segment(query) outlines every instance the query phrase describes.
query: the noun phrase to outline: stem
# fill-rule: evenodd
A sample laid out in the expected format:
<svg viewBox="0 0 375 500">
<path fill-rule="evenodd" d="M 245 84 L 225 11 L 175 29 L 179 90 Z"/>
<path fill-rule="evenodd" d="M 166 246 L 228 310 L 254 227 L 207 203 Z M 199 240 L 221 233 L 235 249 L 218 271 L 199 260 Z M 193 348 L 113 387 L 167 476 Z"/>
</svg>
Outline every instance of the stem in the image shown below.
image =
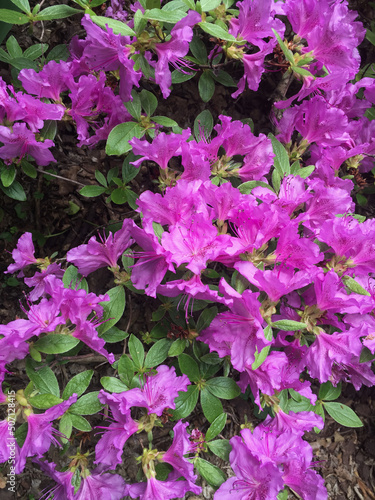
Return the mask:
<svg viewBox="0 0 375 500">
<path fill-rule="evenodd" d="M 40 173 L 45 174 L 43 175 L 48 175 L 55 178 L 68 182 L 84 187 L 85 185 L 79 182 L 62 176 L 48 172 L 45 171 L 39 168 L 36 168 L 36 170 Z"/>
</svg>

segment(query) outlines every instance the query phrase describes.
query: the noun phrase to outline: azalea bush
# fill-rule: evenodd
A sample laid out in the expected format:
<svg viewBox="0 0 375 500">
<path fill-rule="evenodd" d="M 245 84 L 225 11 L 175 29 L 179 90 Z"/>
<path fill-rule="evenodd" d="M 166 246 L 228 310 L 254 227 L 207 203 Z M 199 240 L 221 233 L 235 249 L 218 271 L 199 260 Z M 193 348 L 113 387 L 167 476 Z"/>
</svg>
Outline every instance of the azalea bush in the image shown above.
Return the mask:
<svg viewBox="0 0 375 500">
<path fill-rule="evenodd" d="M 375 152 L 373 110 L 375 99 L 374 73 L 361 71 L 358 47 L 367 33 L 345 1 L 202 0 L 142 1 L 131 4 L 114 0 L 97 16 L 97 2 L 76 2 L 81 9 L 64 6 L 31 9 L 27 1 L 14 1 L 24 14 L 2 13 L 10 23 L 24 24 L 64 17 L 85 11 L 81 21 L 86 36 L 73 38 L 68 48 L 48 52 L 45 46 L 30 47 L 23 52 L 12 35 L 0 55 L 13 67 L 13 83 L 1 80 L 0 125 L 1 190 L 16 201 L 26 197 L 21 181 L 54 163 L 55 132 L 67 122 L 75 126 L 78 147 L 105 148 L 108 156 L 121 157 L 124 165 L 95 173 L 97 183 L 81 188 L 82 197 L 105 196 L 108 203 L 129 204 L 136 216 L 121 221 L 116 231 L 102 232 L 62 256 L 37 256 L 31 232 L 20 236 L 7 272 L 23 279 L 28 291 L 16 320 L 0 326 L 1 401 L 8 404 L 9 416 L 0 422 L 0 463 L 14 475 L 22 473 L 28 460 L 55 482 L 43 498 L 68 499 L 105 498 L 171 499 L 202 491 L 199 475 L 215 489 L 214 499 L 287 499 L 289 491 L 306 500 L 328 499 L 322 476 L 314 468 L 313 450 L 304 438 L 304 432 L 323 429 L 326 412 L 343 426 L 361 427 L 362 423 L 351 408 L 337 402 L 343 381 L 357 389 L 374 386 L 375 222 L 354 212 L 362 175 L 371 175 Z M 213 117 L 209 103 L 218 86 L 231 87 L 233 100 L 249 90 L 261 93 L 265 73 L 275 73 L 270 121 L 274 134 L 265 135 L 245 116 L 240 120 L 223 114 Z M 173 98 L 173 86 L 194 79 L 206 109 L 197 116 L 192 130 L 165 115 L 155 115 L 160 99 Z M 126 292 L 155 298 L 154 329 L 141 337 L 116 327 L 124 314 Z M 84 369 L 63 385 L 56 368 L 81 352 L 101 355 L 112 374 L 101 378 L 101 390 L 88 390 L 95 371 Z M 228 440 L 223 437 L 228 418 L 224 402 L 240 397 L 249 403 L 250 420 L 242 422 L 241 433 Z M 143 446 L 136 483 L 118 473 L 129 438 L 138 434 Z M 142 165 L 151 170 L 158 166 L 154 189 L 137 193 L 129 187 Z M 106 267 L 112 274 L 112 287 L 103 294 L 89 289 L 87 277 Z M 15 360 L 24 360 L 29 385 L 13 391 L 8 376 Z M 96 448 L 83 442 L 73 450 L 73 437 L 91 431 L 95 414 Z M 159 427 L 169 429 L 166 446 L 154 445 Z M 58 464 L 48 460 L 50 447 L 62 448 Z M 231 464 L 229 477 L 216 465 L 215 456 Z M 198 410 L 205 416 L 204 426 L 194 426 L 191 417 Z M 114 356 L 111 344 L 122 344 L 123 355 Z"/>
</svg>

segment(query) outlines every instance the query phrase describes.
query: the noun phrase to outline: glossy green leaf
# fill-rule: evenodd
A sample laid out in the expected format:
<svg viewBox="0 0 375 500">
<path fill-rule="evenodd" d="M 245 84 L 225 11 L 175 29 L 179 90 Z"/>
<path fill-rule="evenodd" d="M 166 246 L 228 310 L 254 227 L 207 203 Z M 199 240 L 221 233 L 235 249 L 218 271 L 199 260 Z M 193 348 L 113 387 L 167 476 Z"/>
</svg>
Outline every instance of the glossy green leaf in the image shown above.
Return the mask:
<svg viewBox="0 0 375 500">
<path fill-rule="evenodd" d="M 81 372 L 71 378 L 67 384 L 63 392 L 62 397 L 65 401 L 66 400 L 75 393 L 78 397 L 82 395 L 87 389 L 89 385 L 93 375 L 94 371 L 92 370 L 88 370 Z"/>
<path fill-rule="evenodd" d="M 72 405 L 69 409 L 69 413 L 81 415 L 91 415 L 96 413 L 101 410 L 105 406 L 98 400 L 99 391 L 95 391 L 84 395 L 79 398 L 77 402 Z"/>
<path fill-rule="evenodd" d="M 111 131 L 108 137 L 106 147 L 106 153 L 109 155 L 115 155 L 119 156 L 131 150 L 131 146 L 128 141 L 134 137 L 139 138 L 144 134 L 144 130 L 138 123 L 134 122 L 125 122 L 114 127 Z"/>
<path fill-rule="evenodd" d="M 233 379 L 225 377 L 217 377 L 207 381 L 205 386 L 211 393 L 217 397 L 222 399 L 226 399 L 230 400 L 240 395 L 241 391 L 237 384 Z"/>
<path fill-rule="evenodd" d="M 342 425 L 346 427 L 353 427 L 355 428 L 364 426 L 362 422 L 353 410 L 347 406 L 341 403 L 333 402 L 324 402 L 324 407 L 329 415 L 337 422 Z"/>
<path fill-rule="evenodd" d="M 222 40 L 234 42 L 236 40 L 234 36 L 228 33 L 228 31 L 217 25 L 206 22 L 201 22 L 199 23 L 198 23 L 202 30 L 211 35 L 217 38 Z"/>
<path fill-rule="evenodd" d="M 164 339 L 159 340 L 151 347 L 146 356 L 145 361 L 145 367 L 149 368 L 153 368 L 159 366 L 167 358 L 169 350 L 171 346 L 172 342 L 170 339 Z"/>
<path fill-rule="evenodd" d="M 103 318 L 105 321 L 97 329 L 100 335 L 107 331 L 119 321 L 124 313 L 126 300 L 124 288 L 121 286 L 116 286 L 105 293 L 110 296 L 110 301 L 104 301 L 100 303 L 103 308 Z"/>
<path fill-rule="evenodd" d="M 128 344 L 129 351 L 133 362 L 136 369 L 140 369 L 143 367 L 145 354 L 144 352 L 144 348 L 142 343 L 136 336 L 132 334 L 129 339 Z"/>
<path fill-rule="evenodd" d="M 205 438 L 206 442 L 210 441 L 216 437 L 224 428 L 226 424 L 227 420 L 227 415 L 226 413 L 222 413 L 217 417 L 215 418 L 210 426 L 207 431 L 206 434 Z"/>
<path fill-rule="evenodd" d="M 40 338 L 34 343 L 33 347 L 39 351 L 48 354 L 55 354 L 64 353 L 68 351 L 74 347 L 79 343 L 79 339 L 76 338 L 71 335 L 67 335 L 50 333 L 50 334 Z"/>
<path fill-rule="evenodd" d="M 216 466 L 207 461 L 203 459 L 198 457 L 195 461 L 196 468 L 199 473 L 212 487 L 217 488 L 224 482 L 227 478 L 224 472 Z"/>
<path fill-rule="evenodd" d="M 199 393 L 199 388 L 195 385 L 191 385 L 187 387 L 187 391 L 180 391 L 178 398 L 175 399 L 175 403 L 176 407 L 175 410 L 171 410 L 172 415 L 174 420 L 177 420 L 188 417 L 194 409 L 198 401 Z"/>
<path fill-rule="evenodd" d="M 135 32 L 126 24 L 118 20 L 112 19 L 109 17 L 99 16 L 95 16 L 91 15 L 91 20 L 101 28 L 106 30 L 108 26 L 112 30 L 114 34 L 120 34 L 126 36 L 130 36 L 135 35 Z"/>
<path fill-rule="evenodd" d="M 178 357 L 178 361 L 180 369 L 182 373 L 186 374 L 191 382 L 198 382 L 200 378 L 200 373 L 198 365 L 196 361 L 190 356 L 187 354 L 183 353 Z"/>
</svg>

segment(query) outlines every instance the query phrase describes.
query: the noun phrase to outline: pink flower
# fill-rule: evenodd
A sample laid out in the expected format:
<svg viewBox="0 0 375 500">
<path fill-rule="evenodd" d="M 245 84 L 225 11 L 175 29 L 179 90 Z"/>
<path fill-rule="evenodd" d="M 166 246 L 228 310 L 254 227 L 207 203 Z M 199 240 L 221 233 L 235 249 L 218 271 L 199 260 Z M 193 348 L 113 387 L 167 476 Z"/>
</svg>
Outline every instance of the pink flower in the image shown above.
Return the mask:
<svg viewBox="0 0 375 500">
<path fill-rule="evenodd" d="M 81 245 L 68 251 L 67 256 L 67 261 L 72 263 L 78 267 L 79 273 L 85 276 L 98 269 L 104 267 L 116 268 L 118 259 L 132 243 L 130 236 L 133 223 L 132 219 L 125 219 L 122 228 L 114 234 L 110 232 L 108 237 L 101 237 L 102 242 L 98 242 L 95 236 L 90 239 L 88 244 Z"/>
<path fill-rule="evenodd" d="M 22 235 L 19 239 L 16 247 L 12 252 L 12 256 L 15 263 L 8 266 L 6 273 L 13 273 L 17 271 L 22 271 L 18 274 L 19 278 L 24 276 L 23 269 L 29 265 L 38 263 L 38 259 L 34 257 L 35 249 L 32 240 L 32 234 L 27 232 Z"/>
</svg>

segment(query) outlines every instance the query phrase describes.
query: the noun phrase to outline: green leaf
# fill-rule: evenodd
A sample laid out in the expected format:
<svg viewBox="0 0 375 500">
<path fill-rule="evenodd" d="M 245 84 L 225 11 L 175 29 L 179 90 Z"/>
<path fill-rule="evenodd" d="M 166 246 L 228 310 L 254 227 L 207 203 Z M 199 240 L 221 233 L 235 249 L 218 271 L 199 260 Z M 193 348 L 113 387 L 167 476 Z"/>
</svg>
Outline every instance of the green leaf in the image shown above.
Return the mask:
<svg viewBox="0 0 375 500">
<path fill-rule="evenodd" d="M 283 145 L 277 140 L 273 134 L 269 134 L 269 139 L 270 137 L 272 143 L 273 151 L 275 155 L 274 162 L 274 166 L 277 170 L 281 178 L 285 176 L 290 174 L 290 165 L 289 156 Z"/>
<path fill-rule="evenodd" d="M 183 353 L 178 357 L 178 361 L 180 369 L 182 373 L 186 374 L 191 382 L 198 382 L 200 378 L 200 373 L 198 365 L 196 361 L 190 356 L 187 354 Z"/>
<path fill-rule="evenodd" d="M 91 15 L 91 20 L 101 28 L 106 30 L 107 26 L 112 29 L 114 34 L 120 34 L 126 36 L 130 36 L 135 35 L 135 32 L 126 24 L 118 20 L 112 19 L 108 17 Z"/>
<path fill-rule="evenodd" d="M 207 12 L 208 11 L 212 10 L 219 6 L 221 4 L 221 0 L 202 0 L 200 1 L 202 9 L 202 10 Z"/>
<path fill-rule="evenodd" d="M 226 87 L 237 87 L 237 86 L 231 75 L 225 71 L 220 69 L 217 74 L 214 71 L 212 74 L 213 78 L 219 83 L 225 86 Z"/>
<path fill-rule="evenodd" d="M 4 187 L 6 188 L 10 187 L 13 183 L 15 179 L 16 175 L 16 169 L 14 164 L 11 164 L 11 165 L 2 169 L 0 175 L 1 181 Z"/>
<path fill-rule="evenodd" d="M 160 339 L 151 347 L 146 356 L 145 361 L 145 368 L 151 368 L 159 366 L 167 357 L 170 348 L 172 343 L 170 339 Z"/>
<path fill-rule="evenodd" d="M 211 323 L 218 313 L 218 309 L 216 306 L 212 306 L 214 307 L 204 309 L 199 317 L 196 325 L 196 329 L 198 333 L 207 328 Z"/>
<path fill-rule="evenodd" d="M 321 400 L 329 401 L 337 399 L 340 396 L 341 392 L 341 383 L 339 383 L 335 388 L 330 381 L 329 383 L 329 381 L 322 384 L 321 385 L 319 390 L 318 399 Z"/>
<path fill-rule="evenodd" d="M 129 352 L 130 354 L 135 367 L 138 370 L 142 368 L 143 366 L 145 354 L 144 352 L 144 348 L 142 343 L 136 336 L 132 334 L 129 339 L 128 344 Z"/>
<path fill-rule="evenodd" d="M 205 438 L 206 442 L 210 441 L 216 437 L 224 428 L 226 424 L 227 418 L 227 413 L 223 413 L 217 417 L 212 423 L 208 429 Z"/>
<path fill-rule="evenodd" d="M 201 396 L 200 400 L 203 413 L 207 420 L 211 423 L 218 417 L 223 414 L 223 407 L 221 401 L 208 390 L 206 386 L 201 391 Z"/>
<path fill-rule="evenodd" d="M 190 73 L 182 73 L 181 71 L 175 70 L 171 72 L 171 80 L 172 84 L 177 84 L 185 82 L 193 78 L 196 74 L 196 72 Z"/>
<path fill-rule="evenodd" d="M 366 31 L 366 38 L 369 42 L 375 46 L 375 33 L 372 31 L 368 29 Z"/>
<path fill-rule="evenodd" d="M 12 35 L 7 39 L 6 43 L 6 47 L 9 54 L 12 58 L 15 58 L 22 57 L 23 53 L 23 52 L 18 42 L 15 37 Z"/>
<path fill-rule="evenodd" d="M 11 0 L 12 3 L 22 11 L 26 13 L 31 13 L 31 10 L 30 5 L 28 0 Z"/>
<path fill-rule="evenodd" d="M 70 416 L 72 423 L 73 427 L 80 431 L 85 432 L 89 432 L 93 429 L 92 428 L 90 424 L 85 418 L 80 415 L 77 415 L 68 413 L 66 414 Z"/>
<path fill-rule="evenodd" d="M 67 5 L 60 4 L 60 5 L 51 6 L 46 8 L 41 11 L 34 17 L 33 21 L 50 20 L 54 20 L 59 19 L 66 18 L 78 13 L 82 14 L 82 11 L 74 8 Z"/>
<path fill-rule="evenodd" d="M 158 103 L 156 96 L 152 93 L 144 89 L 139 93 L 142 108 L 148 116 L 151 116 L 155 111 L 157 107 Z"/>
<path fill-rule="evenodd" d="M 306 324 L 301 322 L 290 320 L 280 320 L 272 323 L 272 327 L 285 331 L 296 331 L 303 330 L 307 328 Z"/>
<path fill-rule="evenodd" d="M 309 165 L 311 166 L 304 167 L 299 170 L 295 175 L 299 176 L 305 179 L 306 178 L 310 176 L 311 174 L 315 169 L 315 165 Z"/>
<path fill-rule="evenodd" d="M 198 457 L 195 461 L 195 465 L 199 473 L 212 487 L 217 488 L 224 482 L 227 478 L 224 472 L 216 466 L 207 461 L 203 459 Z"/>
<path fill-rule="evenodd" d="M 138 123 L 134 122 L 125 122 L 114 127 L 111 131 L 108 137 L 106 147 L 106 153 L 109 155 L 115 155 L 119 156 L 131 150 L 131 146 L 128 141 L 134 137 L 139 138 L 143 135 L 145 131 Z"/>
<path fill-rule="evenodd" d="M 87 280 L 80 275 L 77 268 L 73 265 L 69 265 L 69 266 L 66 270 L 62 279 L 65 288 L 78 289 L 84 289 L 88 293 L 88 287 Z"/>
<path fill-rule="evenodd" d="M 171 357 L 178 356 L 183 353 L 186 347 L 186 340 L 184 339 L 176 339 L 172 344 L 169 349 L 168 353 L 168 357 Z"/>
<path fill-rule="evenodd" d="M 122 382 L 118 379 L 114 377 L 105 376 L 100 379 L 100 381 L 105 390 L 115 393 L 121 393 L 128 390 L 128 387 Z"/>
<path fill-rule="evenodd" d="M 60 436 L 61 442 L 64 444 L 68 443 L 68 439 L 70 438 L 72 431 L 72 422 L 71 417 L 68 413 L 64 413 L 61 418 L 59 422 L 59 432 L 63 434 L 65 437 Z"/>
<path fill-rule="evenodd" d="M 223 361 L 223 359 L 219 357 L 219 356 L 216 352 L 212 352 L 202 356 L 200 359 L 201 361 L 208 365 L 217 365 L 222 363 Z"/>
<path fill-rule="evenodd" d="M 23 57 L 18 57 L 11 59 L 9 62 L 14 68 L 18 70 L 27 69 L 33 69 L 37 72 L 38 67 L 36 63 L 27 58 Z"/>
<path fill-rule="evenodd" d="M 194 135 L 197 141 L 198 142 L 207 139 L 210 135 L 213 129 L 213 118 L 211 112 L 208 110 L 204 110 L 195 118 L 194 123 Z"/>
<path fill-rule="evenodd" d="M 40 130 L 40 135 L 43 140 L 46 139 L 54 140 L 55 137 L 57 132 L 57 121 L 53 120 L 44 120 L 44 125 L 41 131 Z"/>
<path fill-rule="evenodd" d="M 303 76 L 309 77 L 313 77 L 314 80 L 315 78 L 315 76 L 309 71 L 304 68 L 294 65 L 293 64 L 291 68 L 293 72 L 299 74 Z"/>
<path fill-rule="evenodd" d="M 48 48 L 50 46 L 47 44 L 36 44 L 29 47 L 25 50 L 23 55 L 28 59 L 34 60 L 42 56 Z"/>
<path fill-rule="evenodd" d="M 288 491 L 287 489 L 283 489 L 283 490 L 279 492 L 277 496 L 277 500 L 288 500 Z"/>
<path fill-rule="evenodd" d="M 85 392 L 89 385 L 94 372 L 93 370 L 86 370 L 74 376 L 70 379 L 65 388 L 62 395 L 62 399 L 66 400 L 75 393 L 79 397 Z"/>
<path fill-rule="evenodd" d="M 372 354 L 370 350 L 366 347 L 364 347 L 361 352 L 360 359 L 360 363 L 364 363 L 369 361 L 373 361 L 375 358 L 375 354 Z"/>
<path fill-rule="evenodd" d="M 173 120 L 170 118 L 163 116 L 153 116 L 152 119 L 152 121 L 158 124 L 163 126 L 168 127 L 178 126 L 177 122 Z"/>
<path fill-rule="evenodd" d="M 171 12 L 161 10 L 157 8 L 153 8 L 153 9 L 145 11 L 143 15 L 144 19 L 170 23 L 171 24 L 175 24 L 186 16 L 186 12 L 179 10 L 169 11 Z"/>
<path fill-rule="evenodd" d="M 111 201 L 116 204 L 120 205 L 126 203 L 128 199 L 128 198 L 127 194 L 128 190 L 125 186 L 120 188 L 116 188 L 111 194 Z"/>
<path fill-rule="evenodd" d="M 353 410 L 347 406 L 343 404 L 335 402 L 325 402 L 324 407 L 329 415 L 337 422 L 341 425 L 348 427 L 355 427 L 355 428 L 364 426 L 359 418 Z"/>
<path fill-rule="evenodd" d="M 4 50 L 0 48 L 0 61 L 10 64 L 11 58 Z M 9 26 L 9 31 L 11 26 L 6 23 L 3 23 L 3 26 Z M 1 22 L 0 21 L 0 30 L 2 26 Z M 1 31 L 0 33 L 1 35 Z"/>
<path fill-rule="evenodd" d="M 40 409 L 47 409 L 52 407 L 64 401 L 60 398 L 52 394 L 44 393 L 46 394 L 40 394 L 30 398 L 29 399 L 30 404 L 34 407 Z"/>
<path fill-rule="evenodd" d="M 139 121 L 141 118 L 141 100 L 139 94 L 133 89 L 131 93 L 132 99 L 132 100 L 124 104 L 126 108 L 129 113 L 135 120 Z"/>
<path fill-rule="evenodd" d="M 25 174 L 26 175 L 34 179 L 37 177 L 37 171 L 34 165 L 29 162 L 23 158 L 21 161 L 21 166 L 22 170 Z"/>
<path fill-rule="evenodd" d="M 127 338 L 130 335 L 122 330 L 121 330 L 115 326 L 112 327 L 102 334 L 99 336 L 107 343 L 116 343 L 121 341 Z"/>
<path fill-rule="evenodd" d="M 194 0 L 183 0 L 183 1 L 187 6 L 189 9 L 194 10 L 195 10 L 195 4 Z"/>
<path fill-rule="evenodd" d="M 217 440 L 207 443 L 209 449 L 217 456 L 223 460 L 228 461 L 229 461 L 229 455 L 232 448 L 231 443 L 230 445 L 229 440 L 225 439 L 220 439 L 222 440 Z"/>
<path fill-rule="evenodd" d="M 16 439 L 19 446 L 22 447 L 26 438 L 28 430 L 28 424 L 29 423 L 25 422 L 22 424 L 16 429 L 15 434 L 14 434 Z"/>
<path fill-rule="evenodd" d="M 135 369 L 134 364 L 130 358 L 127 355 L 123 354 L 119 360 L 118 363 L 117 368 L 119 376 L 122 382 L 129 387 L 134 376 Z"/>
<path fill-rule="evenodd" d="M 119 321 L 124 313 L 126 300 L 124 288 L 121 286 L 117 286 L 107 291 L 107 295 L 110 297 L 110 301 L 104 301 L 100 303 L 103 308 L 103 319 L 107 320 L 99 326 L 97 330 L 100 335 L 107 331 Z"/>
<path fill-rule="evenodd" d="M 33 347 L 39 351 L 48 354 L 55 354 L 64 353 L 68 351 L 74 347 L 79 343 L 79 339 L 76 338 L 70 335 L 58 334 L 52 333 L 40 338 L 34 343 Z"/>
<path fill-rule="evenodd" d="M 94 197 L 99 196 L 105 192 L 106 188 L 102 186 L 94 185 L 87 185 L 82 188 L 79 192 L 82 196 L 89 197 Z"/>
<path fill-rule="evenodd" d="M 222 399 L 226 399 L 230 400 L 240 395 L 241 391 L 240 389 L 234 380 L 226 377 L 217 377 L 207 381 L 205 386 L 211 393 L 217 397 Z"/>
<path fill-rule="evenodd" d="M 360 295 L 371 296 L 371 294 L 360 285 L 356 280 L 349 276 L 346 275 L 342 277 L 345 286 L 352 292 L 356 293 Z"/>
<path fill-rule="evenodd" d="M 95 170 L 95 177 L 98 182 L 105 187 L 108 187 L 107 181 L 105 177 L 99 170 Z"/>
<path fill-rule="evenodd" d="M 234 36 L 228 33 L 228 31 L 217 25 L 205 22 L 201 22 L 197 24 L 201 27 L 202 30 L 211 35 L 217 38 L 222 40 L 234 42 L 236 40 Z"/>
<path fill-rule="evenodd" d="M 272 173 L 272 184 L 273 188 L 276 193 L 279 193 L 281 181 L 281 178 L 279 173 L 276 168 L 275 168 Z"/>
<path fill-rule="evenodd" d="M 195 58 L 202 64 L 207 64 L 207 51 L 205 43 L 201 40 L 201 38 L 195 35 L 189 45 L 191 51 Z"/>
<path fill-rule="evenodd" d="M 255 370 L 260 367 L 267 357 L 270 350 L 271 345 L 270 345 L 263 348 L 259 354 L 257 350 L 256 349 L 255 356 L 255 360 L 252 365 L 252 370 Z M 272 330 L 271 326 L 269 324 L 265 329 L 264 331 L 265 337 L 267 340 L 271 341 L 273 337 Z"/>
<path fill-rule="evenodd" d="M 43 366 L 39 367 L 37 363 L 30 359 L 26 359 L 26 372 L 29 378 L 34 384 L 41 394 L 52 394 L 59 398 L 60 392 L 58 382 L 56 377 L 52 370 L 47 366 Z"/>
<path fill-rule="evenodd" d="M 171 411 L 174 420 L 177 420 L 188 417 L 194 409 L 197 403 L 199 395 L 199 388 L 195 385 L 189 385 L 186 392 L 180 391 L 179 396 L 175 400 L 176 409 Z"/>
<path fill-rule="evenodd" d="M 260 181 L 248 181 L 239 185 L 238 188 L 240 190 L 241 194 L 250 194 L 252 190 L 256 187 L 260 187 L 258 186 L 264 187 L 274 192 L 273 188 L 268 184 L 264 182 Z"/>
<path fill-rule="evenodd" d="M 84 395 L 78 399 L 78 401 L 72 405 L 69 409 L 69 413 L 81 415 L 91 415 L 96 413 L 101 410 L 105 406 L 99 401 L 98 397 L 99 391 L 95 391 Z"/>
<path fill-rule="evenodd" d="M 292 51 L 288 49 L 288 48 L 283 41 L 280 36 L 275 29 L 272 29 L 273 32 L 285 56 L 285 57 L 290 64 L 294 65 L 294 59 Z"/>
<path fill-rule="evenodd" d="M 212 97 L 214 93 L 215 89 L 215 83 L 213 79 L 211 74 L 211 70 L 204 70 L 198 82 L 198 86 L 199 94 L 203 102 L 208 102 Z"/>
<path fill-rule="evenodd" d="M 6 23 L 19 25 L 26 24 L 29 22 L 29 18 L 25 15 L 21 13 L 10 10 L 4 9 L 0 9 L 0 18 L 2 22 Z"/>
<path fill-rule="evenodd" d="M 62 60 L 65 61 L 67 60 L 70 54 L 69 55 L 68 47 L 64 44 L 59 44 L 52 48 L 48 55 L 47 54 L 46 62 L 53 60 L 58 62 Z"/>
</svg>

